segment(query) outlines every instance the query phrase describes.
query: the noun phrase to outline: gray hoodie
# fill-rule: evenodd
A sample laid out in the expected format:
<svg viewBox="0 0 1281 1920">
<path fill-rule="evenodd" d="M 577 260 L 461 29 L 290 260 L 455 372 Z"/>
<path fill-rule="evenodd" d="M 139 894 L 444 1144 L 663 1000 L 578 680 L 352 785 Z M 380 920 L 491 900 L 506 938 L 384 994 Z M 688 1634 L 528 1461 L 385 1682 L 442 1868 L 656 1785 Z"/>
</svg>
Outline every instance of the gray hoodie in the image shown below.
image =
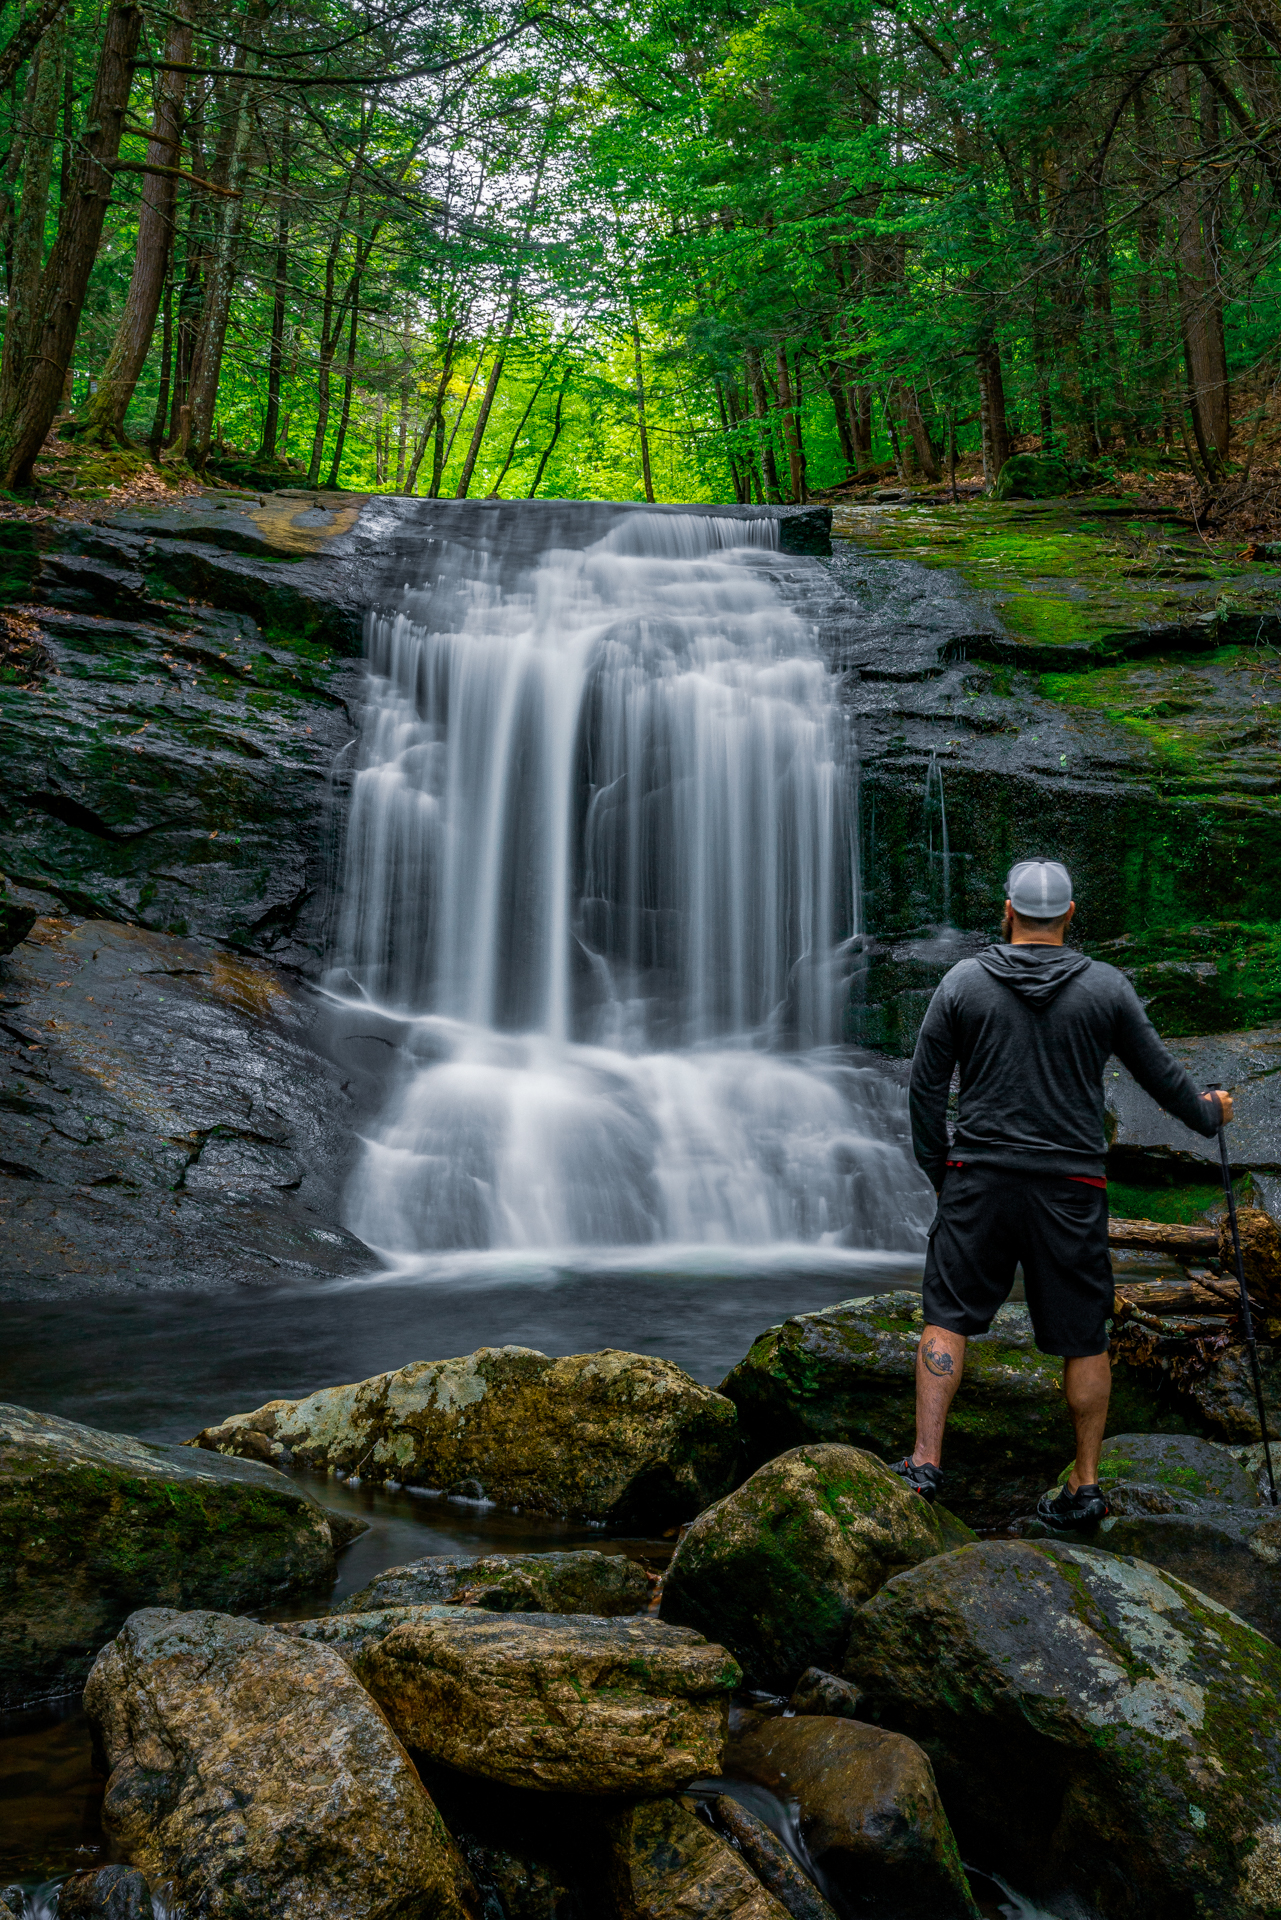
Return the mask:
<svg viewBox="0 0 1281 1920">
<path fill-rule="evenodd" d="M 1116 969 L 1063 946 L 1000 944 L 958 964 L 947 973 L 930 1002 L 914 1053 L 909 1089 L 914 1155 L 937 1189 L 947 1160 L 1060 1176 L 1103 1177 L 1105 1168 L 1103 1068 L 1113 1054 L 1160 1105 L 1194 1131 L 1210 1137 L 1216 1130 L 1216 1114 L 1157 1036 L 1130 982 Z M 947 1141 L 946 1114 L 952 1072 L 960 1064 L 959 1116 L 953 1141 Z"/>
</svg>

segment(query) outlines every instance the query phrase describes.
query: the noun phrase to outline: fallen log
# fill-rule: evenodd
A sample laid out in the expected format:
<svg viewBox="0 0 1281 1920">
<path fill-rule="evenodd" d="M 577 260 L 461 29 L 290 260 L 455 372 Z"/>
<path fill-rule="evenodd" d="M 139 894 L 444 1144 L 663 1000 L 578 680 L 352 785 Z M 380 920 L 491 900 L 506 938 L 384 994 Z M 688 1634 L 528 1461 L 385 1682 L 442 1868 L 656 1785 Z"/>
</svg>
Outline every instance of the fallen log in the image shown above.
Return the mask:
<svg viewBox="0 0 1281 1920">
<path fill-rule="evenodd" d="M 1215 1224 L 1195 1225 L 1174 1224 L 1154 1221 L 1108 1217 L 1108 1244 L 1113 1247 L 1165 1252 L 1181 1262 L 1217 1257 L 1219 1250 L 1219 1233 Z"/>
</svg>

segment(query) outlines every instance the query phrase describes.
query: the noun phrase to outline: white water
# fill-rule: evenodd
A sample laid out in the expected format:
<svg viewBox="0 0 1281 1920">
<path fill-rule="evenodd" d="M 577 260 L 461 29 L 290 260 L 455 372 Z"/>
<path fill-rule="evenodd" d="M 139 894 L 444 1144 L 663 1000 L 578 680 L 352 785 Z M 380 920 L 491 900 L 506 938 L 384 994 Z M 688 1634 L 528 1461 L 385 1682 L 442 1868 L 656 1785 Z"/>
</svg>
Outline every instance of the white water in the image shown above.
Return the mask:
<svg viewBox="0 0 1281 1920">
<path fill-rule="evenodd" d="M 348 814 L 335 960 L 371 1003 L 402 1018 L 401 1064 L 352 1186 L 348 1221 L 363 1240 L 396 1260 L 447 1250 L 791 1245 L 902 1248 L 920 1244 L 923 1184 L 903 1149 L 902 1094 L 872 1068 L 851 1066 L 838 1052 L 842 943 L 855 931 L 853 768 L 831 677 L 807 623 L 769 575 L 775 523 L 631 512 L 586 549 L 554 549 L 517 574 L 497 544 L 444 550 L 430 582 L 369 624 L 370 685 Z"/>
</svg>

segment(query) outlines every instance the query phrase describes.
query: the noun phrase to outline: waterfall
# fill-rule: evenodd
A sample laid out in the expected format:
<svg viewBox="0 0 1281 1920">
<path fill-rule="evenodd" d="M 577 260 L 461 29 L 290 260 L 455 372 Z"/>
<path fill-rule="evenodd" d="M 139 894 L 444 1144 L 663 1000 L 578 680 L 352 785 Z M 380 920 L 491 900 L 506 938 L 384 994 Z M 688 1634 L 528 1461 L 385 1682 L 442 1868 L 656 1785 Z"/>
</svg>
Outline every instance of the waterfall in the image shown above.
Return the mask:
<svg viewBox="0 0 1281 1920">
<path fill-rule="evenodd" d="M 601 538 L 513 560 L 501 542 L 436 544 L 428 581 L 367 622 L 369 684 L 346 821 L 333 977 L 403 1023 L 400 1067 L 353 1181 L 348 1218 L 359 1237 L 395 1259 L 445 1249 L 800 1243 L 890 1247 L 919 1244 L 920 1181 L 902 1149 L 902 1095 L 876 1072 L 839 1054 L 840 950 L 855 917 L 851 755 L 832 680 L 801 601 L 779 587 L 775 521 L 639 511 L 617 513 Z"/>
</svg>

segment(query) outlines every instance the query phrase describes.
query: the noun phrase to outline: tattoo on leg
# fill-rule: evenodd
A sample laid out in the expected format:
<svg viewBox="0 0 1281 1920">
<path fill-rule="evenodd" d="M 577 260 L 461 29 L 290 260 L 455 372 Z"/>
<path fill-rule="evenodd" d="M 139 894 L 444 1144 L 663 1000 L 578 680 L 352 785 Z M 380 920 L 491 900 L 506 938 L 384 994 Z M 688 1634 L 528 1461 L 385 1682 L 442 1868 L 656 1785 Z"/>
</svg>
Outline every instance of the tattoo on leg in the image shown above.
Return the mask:
<svg viewBox="0 0 1281 1920">
<path fill-rule="evenodd" d="M 921 1356 L 925 1366 L 932 1374 L 942 1377 L 951 1376 L 954 1371 L 954 1360 L 950 1353 L 938 1346 L 931 1340 L 922 1347 Z"/>
</svg>

